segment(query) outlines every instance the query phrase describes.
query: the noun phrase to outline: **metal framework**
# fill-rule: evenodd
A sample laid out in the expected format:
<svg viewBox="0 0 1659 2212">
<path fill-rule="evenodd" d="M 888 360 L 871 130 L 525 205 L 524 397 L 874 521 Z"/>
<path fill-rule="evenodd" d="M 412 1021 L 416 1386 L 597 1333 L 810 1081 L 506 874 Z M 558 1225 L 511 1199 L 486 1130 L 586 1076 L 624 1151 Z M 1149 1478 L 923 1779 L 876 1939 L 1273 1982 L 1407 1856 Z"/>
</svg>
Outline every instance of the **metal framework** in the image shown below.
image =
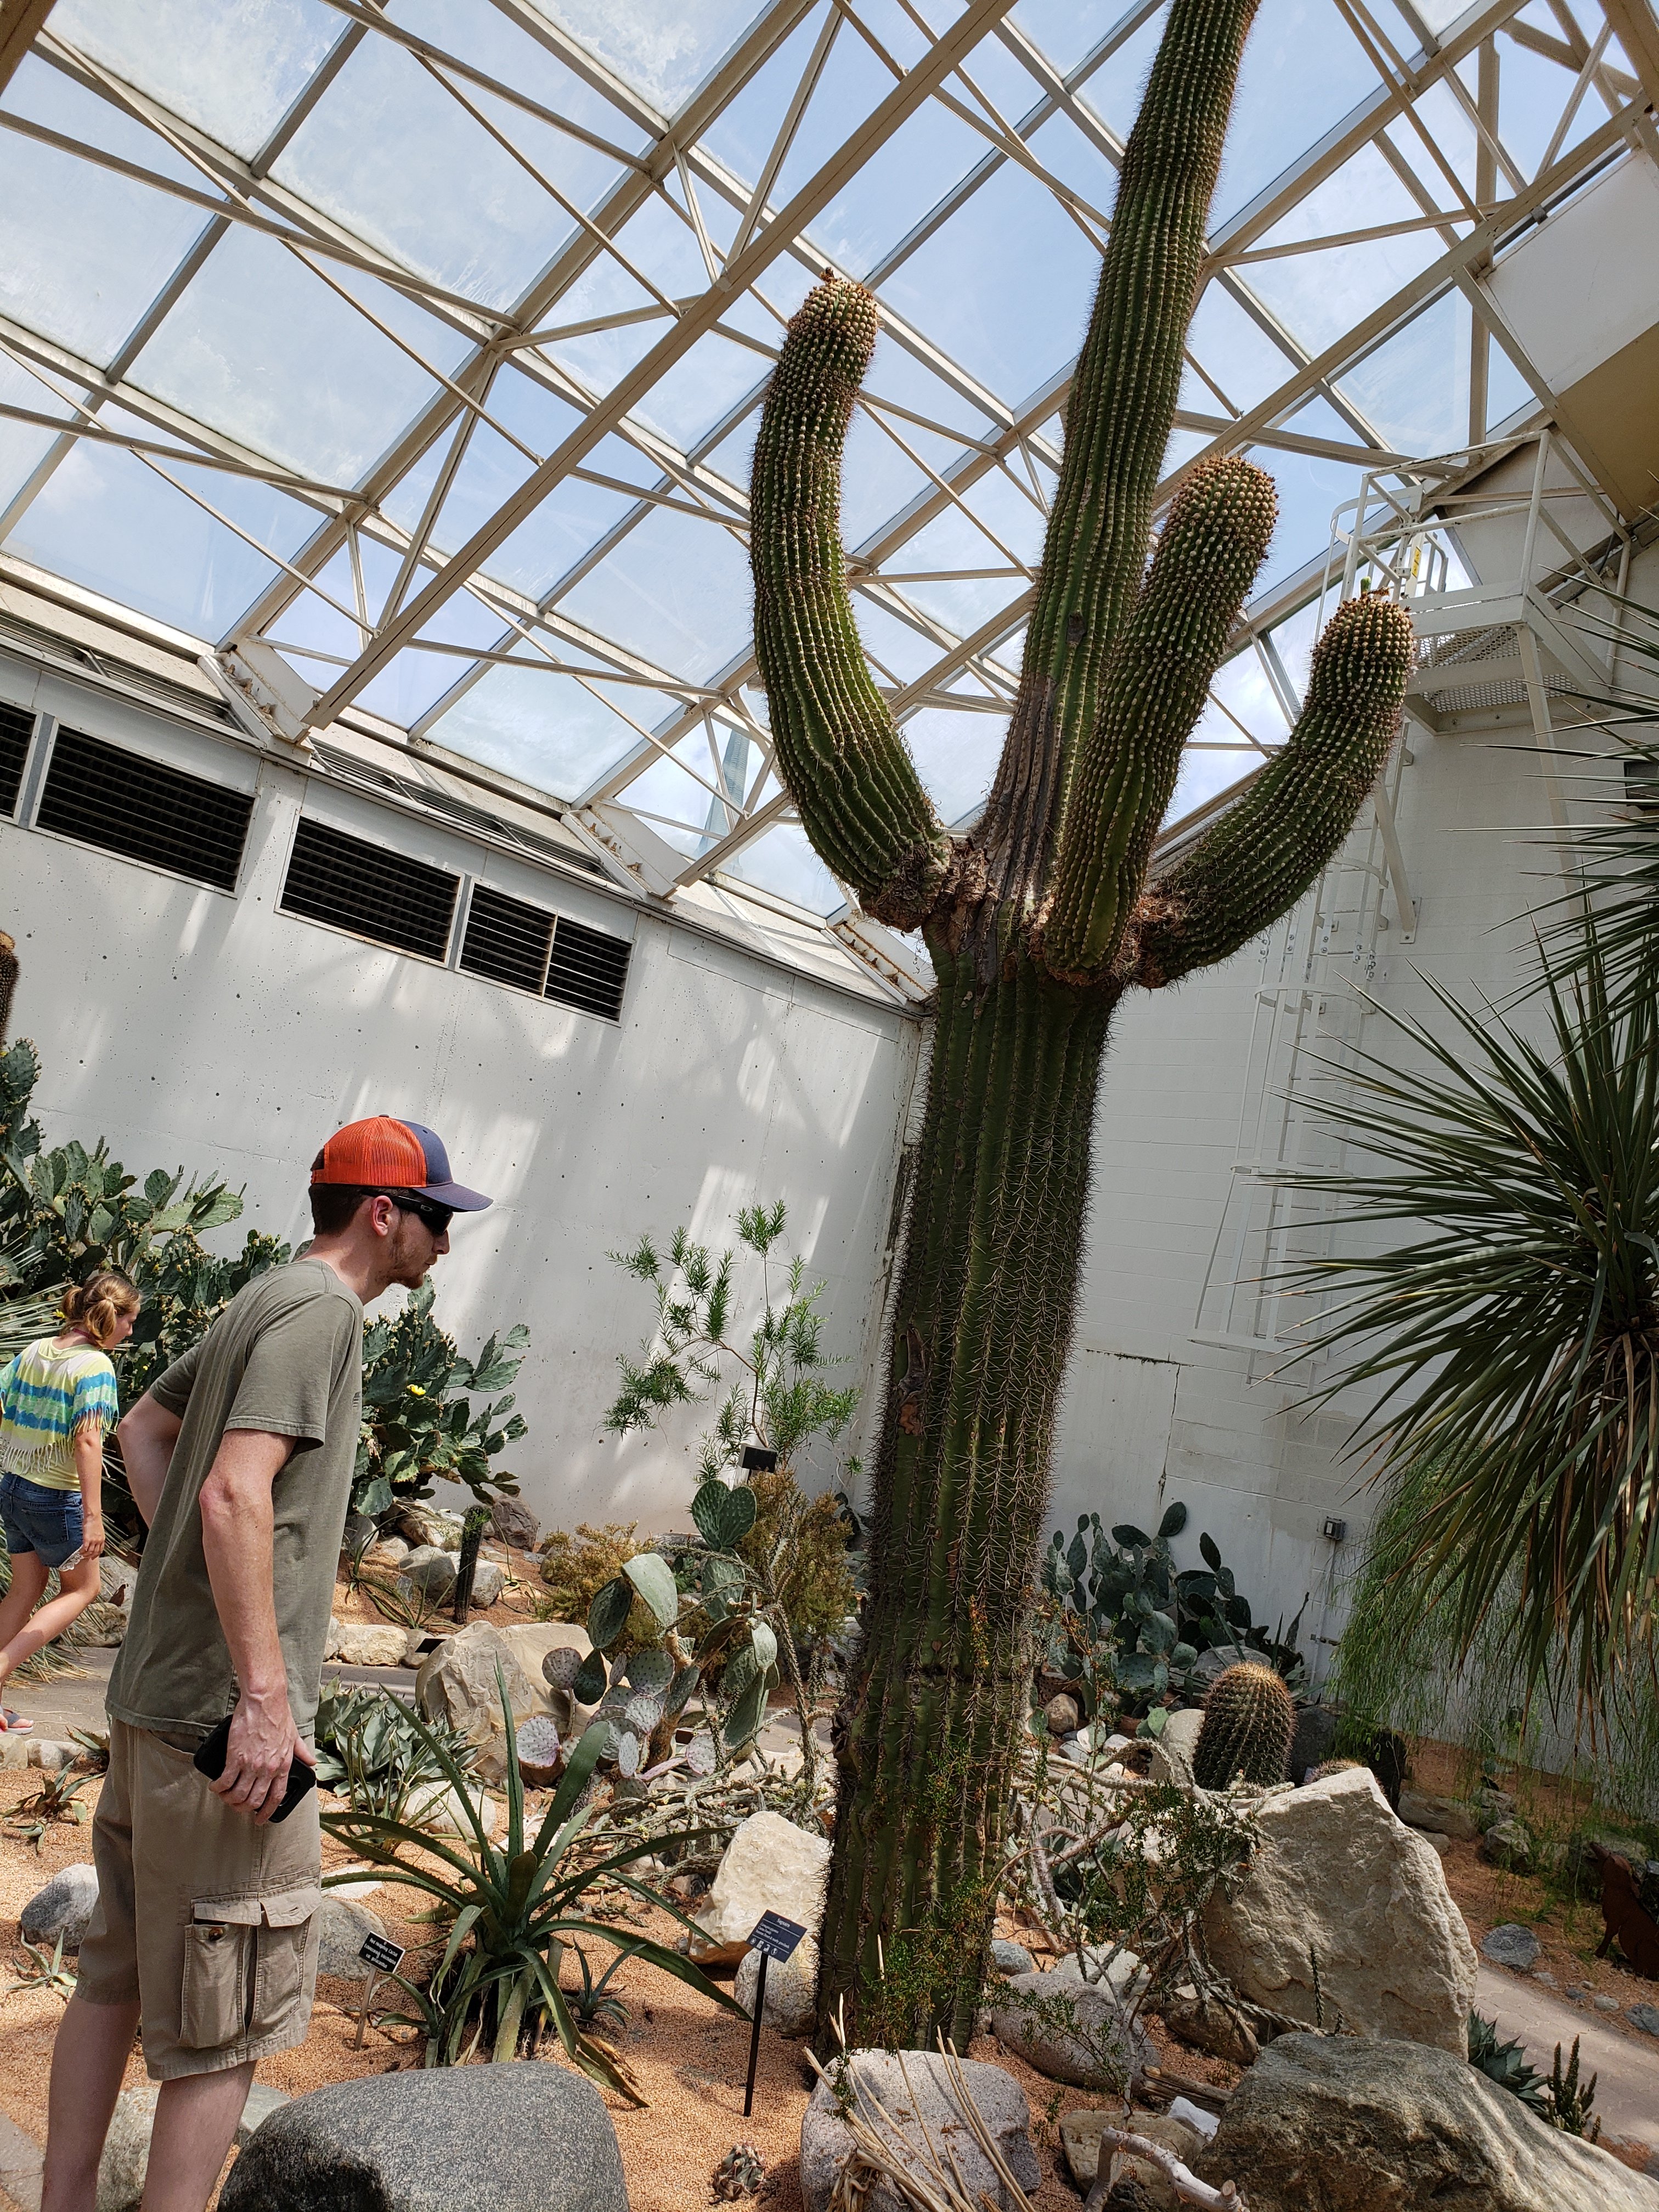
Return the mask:
<svg viewBox="0 0 1659 2212">
<path fill-rule="evenodd" d="M 811 860 L 777 779 L 750 647 L 727 605 L 718 638 L 662 611 L 701 566 L 726 577 L 746 532 L 745 447 L 783 319 L 814 275 L 834 266 L 877 291 L 886 337 L 849 459 L 887 501 L 850 562 L 875 668 L 951 817 L 970 816 L 1011 699 L 1087 279 L 1052 301 L 1052 328 L 1000 353 L 1051 356 L 1028 393 L 993 389 L 997 343 L 963 347 L 960 272 L 1019 253 L 1069 267 L 1099 248 L 1158 4 L 1137 0 L 1087 52 L 1050 54 L 1003 0 L 964 0 L 942 25 L 908 0 L 772 0 L 722 53 L 699 46 L 722 10 L 492 0 L 465 53 L 404 24 L 387 0 L 325 0 L 338 27 L 250 151 L 232 83 L 190 52 L 193 21 L 234 58 L 236 27 L 283 15 L 236 0 L 81 0 L 41 23 L 0 108 L 0 156 L 67 179 L 64 240 L 95 265 L 95 189 L 195 225 L 186 246 L 121 338 L 95 356 L 23 295 L 0 319 L 0 554 L 33 563 L 76 462 L 100 459 L 106 497 L 162 493 L 256 578 L 251 602 L 213 633 L 171 606 L 236 699 L 285 743 L 337 722 L 408 745 L 477 757 L 544 789 L 646 888 L 669 897 L 718 876 L 799 901 L 899 964 Z M 1444 447 L 1549 424 L 1555 398 L 1488 294 L 1492 258 L 1611 162 L 1658 153 L 1659 25 L 1644 0 L 1493 0 L 1447 21 L 1427 0 L 1288 0 L 1276 11 L 1358 96 L 1307 145 L 1274 78 L 1275 7 L 1268 0 L 1234 132 L 1273 133 L 1277 174 L 1217 222 L 1165 491 L 1202 453 L 1247 449 L 1291 479 L 1288 557 L 1249 614 L 1195 738 L 1180 803 L 1199 805 L 1285 738 L 1334 505 L 1419 483 L 1425 436 Z M 210 406 L 151 364 L 238 338 L 217 271 L 250 241 L 302 273 L 303 296 L 356 327 L 376 373 L 408 380 L 419 398 L 386 448 L 343 482 L 287 453 L 233 380 Z M 309 147 L 359 112 L 376 85 L 392 162 L 409 159 L 415 116 L 440 117 L 459 191 L 476 165 L 537 272 L 513 299 L 447 247 L 427 175 L 391 217 L 368 189 L 319 188 Z M 526 580 L 526 538 L 554 514 L 580 517 L 577 546 Z M 700 81 L 670 113 L 652 90 L 653 40 Z M 157 614 L 137 578 L 100 590 Z M 270 495 L 278 526 L 249 520 L 254 496 Z M 902 213 L 876 246 L 884 193 Z M 1063 42 L 1073 10 L 1042 14 Z"/>
</svg>

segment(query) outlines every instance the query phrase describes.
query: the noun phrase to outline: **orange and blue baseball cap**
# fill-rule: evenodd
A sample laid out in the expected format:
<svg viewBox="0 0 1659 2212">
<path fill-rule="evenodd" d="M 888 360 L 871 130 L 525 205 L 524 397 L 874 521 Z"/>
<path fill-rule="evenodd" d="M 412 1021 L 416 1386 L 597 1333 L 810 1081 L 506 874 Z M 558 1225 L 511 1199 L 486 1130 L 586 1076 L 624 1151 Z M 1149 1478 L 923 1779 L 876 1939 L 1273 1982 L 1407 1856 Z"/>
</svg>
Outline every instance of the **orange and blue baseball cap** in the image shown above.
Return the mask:
<svg viewBox="0 0 1659 2212">
<path fill-rule="evenodd" d="M 435 1133 L 422 1125 L 384 1115 L 354 1121 L 336 1132 L 325 1144 L 313 1164 L 310 1179 L 313 1185 L 343 1185 L 384 1192 L 405 1191 L 454 1211 L 478 1211 L 490 1206 L 492 1200 L 453 1181 L 446 1147 Z"/>
</svg>

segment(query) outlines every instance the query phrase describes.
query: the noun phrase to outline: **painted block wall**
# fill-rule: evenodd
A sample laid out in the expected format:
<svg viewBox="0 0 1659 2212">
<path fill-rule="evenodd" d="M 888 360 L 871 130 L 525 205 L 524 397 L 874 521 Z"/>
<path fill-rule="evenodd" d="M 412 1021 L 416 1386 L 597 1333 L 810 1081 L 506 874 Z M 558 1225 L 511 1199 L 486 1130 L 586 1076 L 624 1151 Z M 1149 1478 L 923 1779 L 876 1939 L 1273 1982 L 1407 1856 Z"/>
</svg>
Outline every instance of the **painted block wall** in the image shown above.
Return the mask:
<svg viewBox="0 0 1659 2212">
<path fill-rule="evenodd" d="M 312 1156 L 334 1126 L 374 1110 L 404 1113 L 442 1133 L 459 1176 L 497 1198 L 489 1212 L 455 1223 L 453 1253 L 438 1266 L 436 1316 L 471 1353 L 491 1329 L 527 1321 L 532 1343 L 516 1388 L 531 1435 L 504 1456 L 545 1525 L 610 1520 L 685 1527 L 699 1421 L 684 1414 L 646 1443 L 601 1439 L 599 1418 L 616 1386 L 615 1354 L 648 1334 L 652 1302 L 605 1255 L 685 1222 L 704 1240 L 726 1242 L 740 1205 L 782 1198 L 812 1273 L 827 1279 L 828 1345 L 859 1373 L 872 1360 L 899 1130 L 908 1103 L 921 1032 L 914 1021 L 620 904 L 339 792 L 306 798 L 307 810 L 617 933 L 636 933 L 621 1024 L 611 1024 L 276 911 L 301 795 L 301 779 L 278 764 L 231 759 L 213 741 L 9 659 L 0 662 L 0 696 L 62 714 L 92 733 L 206 764 L 258 791 L 240 896 L 231 898 L 64 840 L 0 822 L 0 924 L 16 937 L 22 970 L 10 1033 L 34 1039 L 44 1064 L 36 1100 L 48 1143 L 105 1135 L 130 1170 L 184 1164 L 247 1187 L 244 1218 L 213 1240 L 226 1249 L 252 1225 L 297 1241 L 309 1228 L 303 1193 Z"/>
</svg>

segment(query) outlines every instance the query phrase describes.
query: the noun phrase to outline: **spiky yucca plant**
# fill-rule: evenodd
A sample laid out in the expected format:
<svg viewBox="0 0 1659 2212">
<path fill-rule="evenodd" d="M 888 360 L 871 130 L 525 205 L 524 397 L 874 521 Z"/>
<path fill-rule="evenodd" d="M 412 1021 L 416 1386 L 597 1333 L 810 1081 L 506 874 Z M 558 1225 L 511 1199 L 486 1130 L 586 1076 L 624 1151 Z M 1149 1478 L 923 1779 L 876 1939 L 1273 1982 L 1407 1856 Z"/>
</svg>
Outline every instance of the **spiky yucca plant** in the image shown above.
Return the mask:
<svg viewBox="0 0 1659 2212">
<path fill-rule="evenodd" d="M 1193 1761 L 1194 1779 L 1205 1790 L 1224 1790 L 1237 1779 L 1265 1786 L 1285 1781 L 1294 1727 L 1294 1706 L 1283 1679 L 1271 1668 L 1246 1662 L 1226 1668 L 1216 1679 L 1207 1696 Z"/>
<path fill-rule="evenodd" d="M 1522 1705 L 1541 1686 L 1569 1689 L 1594 1716 L 1633 1656 L 1650 1669 L 1659 1585 L 1659 1012 L 1652 992 L 1626 992 L 1614 1006 L 1595 929 L 1582 926 L 1578 943 L 1545 959 L 1542 1027 L 1531 1006 L 1514 1021 L 1462 1005 L 1432 982 L 1445 1031 L 1379 1007 L 1408 1048 L 1409 1073 L 1372 1054 L 1358 1054 L 1347 1100 L 1321 1108 L 1351 1139 L 1357 1164 L 1340 1173 L 1298 1176 L 1300 1187 L 1337 1195 L 1354 1227 L 1408 1225 L 1402 1243 L 1374 1238 L 1296 1269 L 1303 1286 L 1340 1294 L 1307 1346 L 1332 1361 L 1321 1398 L 1355 1384 L 1374 1391 L 1374 1413 L 1360 1435 L 1376 1443 L 1391 1495 L 1369 1552 L 1354 1638 L 1402 1644 L 1419 1627 L 1454 1669 L 1485 1640 L 1507 1666 L 1510 1694 Z"/>
<path fill-rule="evenodd" d="M 1027 1596 L 1045 1509 L 1054 1406 L 1067 1350 L 1085 1212 L 1097 1080 L 1111 1012 L 1129 987 L 1161 988 L 1241 948 L 1297 899 L 1340 846 L 1389 749 L 1413 644 L 1406 615 L 1377 596 L 1341 607 L 1316 647 L 1305 707 L 1291 739 L 1235 806 L 1164 876 L 1148 878 L 1152 842 L 1172 796 L 1182 750 L 1268 541 L 1275 510 L 1271 480 L 1238 458 L 1194 466 L 1176 495 L 1149 568 L 1147 547 L 1237 63 L 1256 0 L 1175 0 L 1121 172 L 1110 241 L 1069 402 L 1065 446 L 1010 730 L 981 824 L 960 839 L 944 830 L 861 656 L 838 526 L 840 462 L 851 410 L 878 332 L 876 302 L 856 284 L 826 280 L 792 322 L 769 392 L 755 454 L 751 533 L 757 647 L 782 772 L 815 849 L 875 917 L 924 933 L 939 983 L 928 1097 L 893 1320 L 882 1433 L 873 1471 L 871 1591 L 837 1735 L 842 1790 L 823 1933 L 822 2019 L 878 2009 L 890 2038 L 926 2046 L 940 2028 L 965 2047 L 981 1984 L 1012 1770 L 1025 1708 Z"/>
</svg>

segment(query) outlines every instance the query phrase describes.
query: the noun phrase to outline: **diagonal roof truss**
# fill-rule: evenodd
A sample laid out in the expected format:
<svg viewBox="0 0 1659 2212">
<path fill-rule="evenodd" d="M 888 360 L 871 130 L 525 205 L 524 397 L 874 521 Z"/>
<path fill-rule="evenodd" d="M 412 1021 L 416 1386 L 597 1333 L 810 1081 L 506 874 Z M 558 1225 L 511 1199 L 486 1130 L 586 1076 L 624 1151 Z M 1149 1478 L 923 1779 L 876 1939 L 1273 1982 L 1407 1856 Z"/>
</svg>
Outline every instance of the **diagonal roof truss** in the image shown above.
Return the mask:
<svg viewBox="0 0 1659 2212">
<path fill-rule="evenodd" d="M 823 268 L 861 278 L 879 299 L 884 337 L 848 446 L 850 572 L 871 659 L 947 820 L 969 818 L 988 782 L 1014 684 L 1071 369 L 1137 91 L 1160 25 L 1158 0 L 775 0 L 751 17 L 742 0 L 628 8 L 578 0 L 58 0 L 0 102 L 0 163 L 40 240 L 0 283 L 0 561 L 28 563 L 198 638 L 230 666 L 246 652 L 280 655 L 305 723 L 346 722 L 512 774 L 607 836 L 631 822 L 668 891 L 718 875 L 830 915 L 845 900 L 808 850 L 775 775 L 746 619 L 746 453 L 783 321 Z M 1282 524 L 1268 568 L 1191 744 L 1176 810 L 1197 807 L 1284 738 L 1309 648 L 1332 510 L 1361 476 L 1551 416 L 1556 398 L 1498 312 L 1486 281 L 1496 257 L 1610 163 L 1658 155 L 1659 30 L 1648 0 L 1264 0 L 1241 89 L 1165 483 L 1210 450 L 1249 450 L 1280 480 Z"/>
</svg>

